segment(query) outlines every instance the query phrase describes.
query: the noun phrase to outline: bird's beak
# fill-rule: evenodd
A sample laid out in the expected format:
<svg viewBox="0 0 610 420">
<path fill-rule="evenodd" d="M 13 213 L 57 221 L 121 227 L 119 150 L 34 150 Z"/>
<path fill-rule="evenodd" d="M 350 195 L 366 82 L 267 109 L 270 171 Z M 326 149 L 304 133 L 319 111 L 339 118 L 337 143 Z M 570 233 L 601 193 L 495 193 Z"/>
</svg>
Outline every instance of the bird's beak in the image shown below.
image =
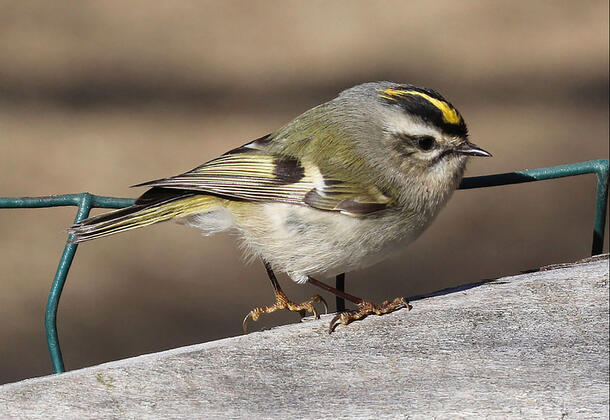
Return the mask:
<svg viewBox="0 0 610 420">
<path fill-rule="evenodd" d="M 487 157 L 492 157 L 492 154 L 488 152 L 469 142 L 466 142 L 461 145 L 455 148 L 454 151 L 455 153 L 460 154 L 472 156 Z"/>
</svg>

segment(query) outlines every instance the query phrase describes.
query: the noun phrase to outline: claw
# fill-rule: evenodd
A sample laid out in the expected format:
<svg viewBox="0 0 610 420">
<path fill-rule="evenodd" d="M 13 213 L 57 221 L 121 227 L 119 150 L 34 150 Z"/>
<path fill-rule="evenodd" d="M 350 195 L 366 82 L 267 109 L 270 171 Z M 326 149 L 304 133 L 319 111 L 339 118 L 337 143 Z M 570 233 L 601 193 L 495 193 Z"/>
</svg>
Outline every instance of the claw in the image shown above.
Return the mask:
<svg viewBox="0 0 610 420">
<path fill-rule="evenodd" d="M 340 323 L 336 321 L 339 321 L 342 317 L 343 315 L 351 313 L 349 312 L 343 312 L 343 313 L 336 315 L 331 321 L 329 325 L 329 328 L 328 333 L 331 334 L 339 324 Z"/>
<path fill-rule="evenodd" d="M 247 328 L 248 320 L 251 319 L 254 321 L 256 321 L 254 314 L 252 313 L 255 311 L 251 311 L 244 319 L 242 323 L 242 326 L 244 334 L 247 334 Z M 258 318 L 258 316 L 256 316 L 257 320 Z"/>
<path fill-rule="evenodd" d="M 322 303 L 325 309 L 325 314 L 328 314 L 328 306 L 325 300 L 319 295 L 315 295 L 307 301 L 302 304 L 310 304 L 312 309 L 312 310 L 309 311 L 312 312 L 315 318 L 315 319 L 319 319 L 320 317 L 318 313 L 313 305 L 314 302 Z M 300 312 L 304 314 L 300 317 L 304 317 L 305 311 L 305 309 L 301 310 Z"/>
<path fill-rule="evenodd" d="M 320 299 L 324 306 L 325 310 L 325 315 L 329 314 L 328 313 L 328 306 L 326 302 L 323 298 L 319 296 Z"/>
<path fill-rule="evenodd" d="M 385 301 L 380 305 L 376 305 L 370 302 L 363 301 L 357 305 L 361 308 L 357 311 L 344 312 L 337 315 L 332 319 L 329 325 L 329 335 L 333 332 L 339 324 L 346 325 L 354 321 L 362 319 L 372 314 L 381 315 L 389 313 L 402 308 L 412 309 L 412 307 L 404 297 L 398 297 L 391 302 Z"/>
</svg>

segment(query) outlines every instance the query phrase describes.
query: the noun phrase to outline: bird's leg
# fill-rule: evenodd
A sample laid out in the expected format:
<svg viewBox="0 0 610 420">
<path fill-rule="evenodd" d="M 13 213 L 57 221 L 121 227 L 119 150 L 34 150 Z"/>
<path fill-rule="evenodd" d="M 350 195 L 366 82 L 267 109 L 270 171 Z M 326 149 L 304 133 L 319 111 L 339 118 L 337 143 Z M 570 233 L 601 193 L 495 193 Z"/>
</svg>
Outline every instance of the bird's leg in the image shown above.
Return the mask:
<svg viewBox="0 0 610 420">
<path fill-rule="evenodd" d="M 381 315 L 389 313 L 402 308 L 407 308 L 409 311 L 412 307 L 404 297 L 398 297 L 391 301 L 385 301 L 378 305 L 373 303 L 346 293 L 330 286 L 309 276 L 308 282 L 313 285 L 318 287 L 352 302 L 358 306 L 360 310 L 353 312 L 343 312 L 334 317 L 331 321 L 329 327 L 329 333 L 332 333 L 339 324 L 346 325 L 353 321 L 361 319 L 372 314 Z"/>
<path fill-rule="evenodd" d="M 249 318 L 256 322 L 262 313 L 271 313 L 283 309 L 299 313 L 301 317 L 305 316 L 306 312 L 311 312 L 317 320 L 319 315 L 313 304 L 315 302 L 319 302 L 323 304 L 325 308 L 325 312 L 328 313 L 328 309 L 326 301 L 320 296 L 316 295 L 304 302 L 298 304 L 290 301 L 281 288 L 273 271 L 268 263 L 264 262 L 265 267 L 269 278 L 272 284 L 276 298 L 276 302 L 270 306 L 265 306 L 254 308 L 244 319 L 242 325 L 245 334 L 247 331 L 247 325 Z"/>
</svg>

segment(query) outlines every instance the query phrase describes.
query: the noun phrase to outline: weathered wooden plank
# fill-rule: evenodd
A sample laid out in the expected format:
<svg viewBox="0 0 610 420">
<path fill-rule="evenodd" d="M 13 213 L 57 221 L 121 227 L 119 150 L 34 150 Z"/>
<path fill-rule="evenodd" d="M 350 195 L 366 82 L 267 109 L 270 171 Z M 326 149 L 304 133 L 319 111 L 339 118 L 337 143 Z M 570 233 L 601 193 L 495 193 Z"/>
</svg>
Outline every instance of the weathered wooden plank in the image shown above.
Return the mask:
<svg viewBox="0 0 610 420">
<path fill-rule="evenodd" d="M 608 418 L 609 338 L 608 257 L 601 260 L 500 279 L 486 284 L 413 302 L 414 309 L 379 317 L 373 316 L 328 335 L 326 331 L 330 317 L 232 338 L 119 361 L 57 375 L 0 386 L 0 418 L 297 418 L 453 418 L 457 417 L 532 418 Z"/>
</svg>

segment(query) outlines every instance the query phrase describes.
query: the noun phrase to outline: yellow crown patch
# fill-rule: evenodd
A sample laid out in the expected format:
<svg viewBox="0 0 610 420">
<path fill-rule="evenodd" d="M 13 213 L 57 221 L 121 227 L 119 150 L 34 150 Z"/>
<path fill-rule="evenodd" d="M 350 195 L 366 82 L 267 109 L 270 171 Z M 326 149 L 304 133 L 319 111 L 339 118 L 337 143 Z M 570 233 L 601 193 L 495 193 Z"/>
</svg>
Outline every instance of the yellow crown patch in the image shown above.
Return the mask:
<svg viewBox="0 0 610 420">
<path fill-rule="evenodd" d="M 450 124 L 460 124 L 462 120 L 460 116 L 454 108 L 453 108 L 447 103 L 443 101 L 432 97 L 422 92 L 411 90 L 402 90 L 391 88 L 380 90 L 379 96 L 386 99 L 395 101 L 398 98 L 408 95 L 413 95 L 421 97 L 428 101 L 434 106 L 441 111 L 443 117 L 443 121 Z"/>
</svg>

